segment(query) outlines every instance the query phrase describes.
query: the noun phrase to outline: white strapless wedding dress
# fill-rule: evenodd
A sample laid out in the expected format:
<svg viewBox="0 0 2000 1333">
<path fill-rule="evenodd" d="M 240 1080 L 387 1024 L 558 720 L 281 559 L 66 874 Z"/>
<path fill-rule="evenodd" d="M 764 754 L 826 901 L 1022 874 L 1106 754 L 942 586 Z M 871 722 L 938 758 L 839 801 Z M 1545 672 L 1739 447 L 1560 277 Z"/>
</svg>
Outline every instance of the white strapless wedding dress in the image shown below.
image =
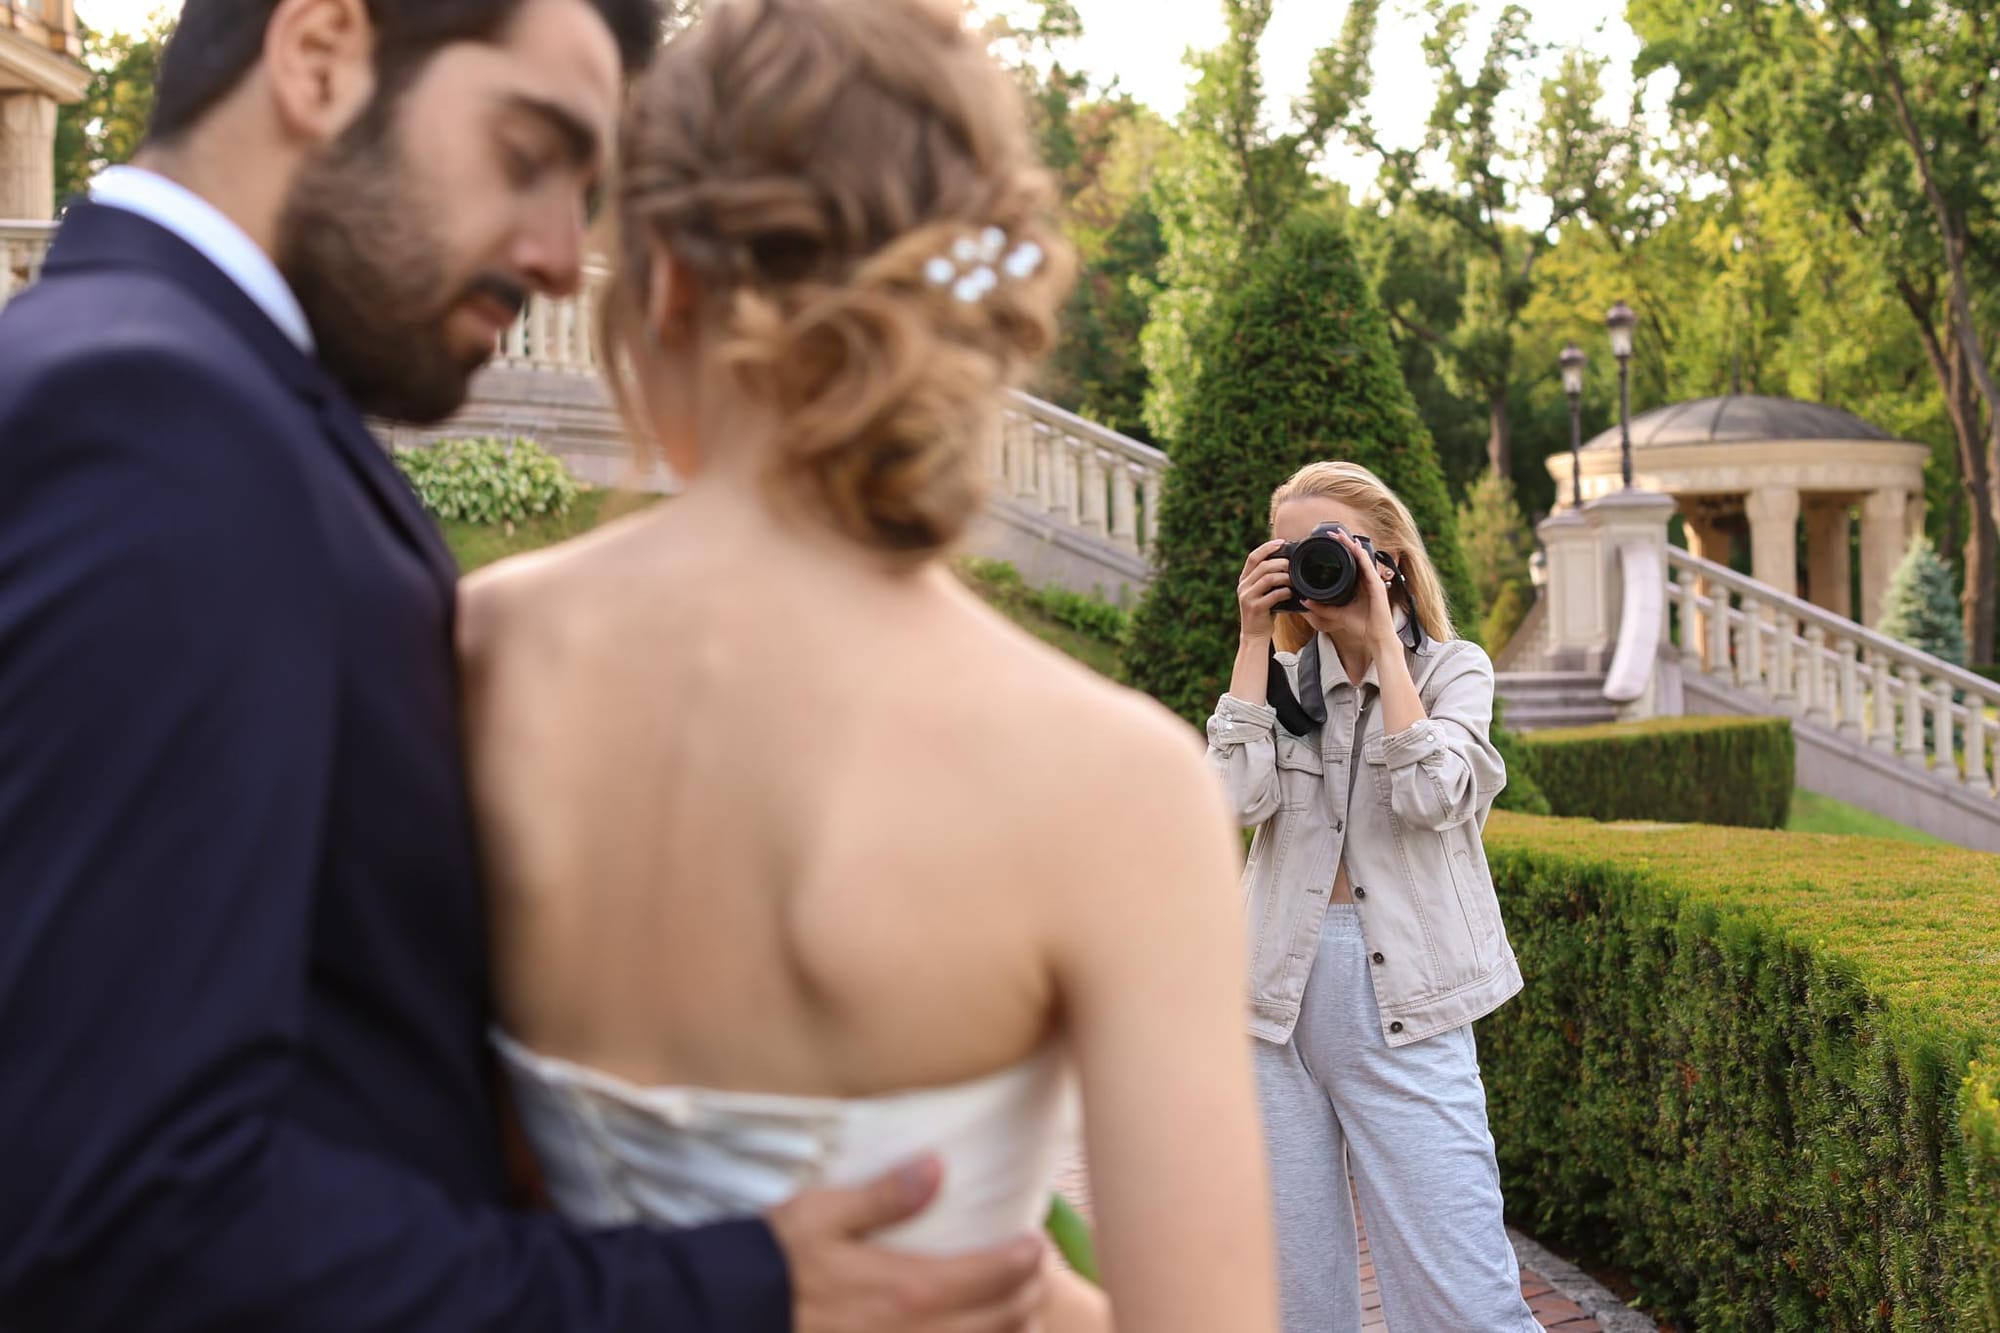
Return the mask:
<svg viewBox="0 0 2000 1333">
<path fill-rule="evenodd" d="M 945 1165 L 939 1198 L 918 1217 L 875 1238 L 901 1250 L 943 1254 L 981 1248 L 1039 1230 L 1048 1211 L 1056 1170 L 1074 1146 L 1078 1117 L 1074 1069 L 1065 1049 L 1055 1042 L 1023 1063 L 969 1083 L 862 1099 L 818 1098 L 677 1087 L 643 1088 L 579 1065 L 535 1053 L 497 1032 L 493 1035 L 516 1094 L 521 1118 L 558 1211 L 579 1224 L 603 1226 L 646 1223 L 677 1228 L 760 1214 L 808 1187 L 859 1184 L 921 1153 L 934 1152 Z"/>
</svg>

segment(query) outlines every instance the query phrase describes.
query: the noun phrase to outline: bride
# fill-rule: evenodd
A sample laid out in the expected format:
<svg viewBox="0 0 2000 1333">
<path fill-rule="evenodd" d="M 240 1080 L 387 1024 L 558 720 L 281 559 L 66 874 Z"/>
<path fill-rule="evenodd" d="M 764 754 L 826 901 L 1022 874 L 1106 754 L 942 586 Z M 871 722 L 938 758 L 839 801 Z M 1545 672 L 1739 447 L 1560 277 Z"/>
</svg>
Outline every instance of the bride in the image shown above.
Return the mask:
<svg viewBox="0 0 2000 1333">
<path fill-rule="evenodd" d="M 982 510 L 980 449 L 1003 392 L 1049 344 L 1071 273 L 1014 89 L 948 0 L 727 0 L 667 48 L 634 94 L 616 197 L 620 265 L 604 318 L 626 407 L 688 485 L 684 494 L 566 547 L 499 566 L 467 586 L 461 624 L 473 777 L 493 898 L 502 1054 L 557 1206 L 585 1222 L 682 1224 L 772 1212 L 807 1185 L 854 1182 L 919 1151 L 940 1154 L 945 1177 L 936 1203 L 881 1243 L 935 1253 L 991 1245 L 1039 1227 L 1079 1091 L 1102 1267 L 1116 1323 L 1146 1333 L 1268 1333 L 1276 1327 L 1267 1191 L 1242 1016 L 1239 855 L 1222 796 L 1191 728 L 1018 632 L 963 589 L 940 558 Z M 1104 1328 L 1095 1297 L 1070 1279 L 1051 1285 L 1050 1328 Z"/>
</svg>

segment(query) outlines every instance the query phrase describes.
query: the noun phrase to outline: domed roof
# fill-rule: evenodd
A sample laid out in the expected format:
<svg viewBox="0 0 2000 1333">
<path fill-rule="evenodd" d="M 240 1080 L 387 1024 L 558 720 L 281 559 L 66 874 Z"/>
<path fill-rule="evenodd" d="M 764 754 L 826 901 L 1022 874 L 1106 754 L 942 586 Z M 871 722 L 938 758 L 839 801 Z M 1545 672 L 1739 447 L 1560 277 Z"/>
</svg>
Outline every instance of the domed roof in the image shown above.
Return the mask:
<svg viewBox="0 0 2000 1333">
<path fill-rule="evenodd" d="M 1785 398 L 1735 395 L 1695 400 L 1654 409 L 1631 419 L 1633 448 L 1805 440 L 1883 441 L 1896 438 L 1853 414 L 1829 406 Z M 1620 432 L 1616 425 L 1591 440 L 1585 448 L 1619 450 Z"/>
</svg>

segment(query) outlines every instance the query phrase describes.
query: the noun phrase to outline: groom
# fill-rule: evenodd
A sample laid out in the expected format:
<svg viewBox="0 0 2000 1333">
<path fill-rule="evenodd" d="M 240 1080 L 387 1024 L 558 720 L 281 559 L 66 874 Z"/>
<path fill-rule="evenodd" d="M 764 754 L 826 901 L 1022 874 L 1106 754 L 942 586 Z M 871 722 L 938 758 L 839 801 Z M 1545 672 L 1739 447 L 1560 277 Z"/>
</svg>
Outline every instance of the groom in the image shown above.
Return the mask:
<svg viewBox="0 0 2000 1333">
<path fill-rule="evenodd" d="M 760 1219 L 678 1233 L 576 1231 L 549 1215 L 506 1212 L 495 1090 L 483 1049 L 489 1020 L 481 902 L 460 762 L 452 647 L 455 570 L 433 527 L 363 424 L 362 411 L 429 423 L 449 416 L 529 294 L 573 292 L 583 259 L 585 208 L 613 134 L 623 79 L 656 44 L 657 0 L 188 0 L 159 73 L 156 116 L 139 168 L 110 171 L 62 225 L 41 281 L 0 314 L 0 1255 L 0 1330 L 629 1333 L 1006 1333 L 1031 1327 L 1041 1247 L 1030 1237 L 1003 1251 L 949 1260 L 889 1255 L 859 1238 L 922 1209 L 937 1183 L 928 1165 L 856 1190 L 812 1193 Z"/>
</svg>

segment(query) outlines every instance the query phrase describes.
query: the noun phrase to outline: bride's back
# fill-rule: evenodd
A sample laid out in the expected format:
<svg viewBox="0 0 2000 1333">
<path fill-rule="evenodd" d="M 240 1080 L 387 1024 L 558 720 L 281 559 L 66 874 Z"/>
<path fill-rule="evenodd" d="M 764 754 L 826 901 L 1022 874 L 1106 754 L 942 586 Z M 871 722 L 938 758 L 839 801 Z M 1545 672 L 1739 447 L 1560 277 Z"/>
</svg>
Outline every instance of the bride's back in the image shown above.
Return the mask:
<svg viewBox="0 0 2000 1333">
<path fill-rule="evenodd" d="M 1062 900 L 1116 870 L 1117 852 L 1091 834 L 1106 811 L 1126 804 L 1132 754 L 1186 760 L 1175 725 L 1005 624 L 936 567 L 893 577 L 829 539 L 792 534 L 751 507 L 697 493 L 551 557 L 505 569 L 467 594 L 474 775 L 488 841 L 504 1022 L 522 1043 L 646 1084 L 675 1084 L 851 1096 L 965 1081 L 1026 1058 L 1052 1031 L 1054 1000 L 1048 966 Z"/>
</svg>

